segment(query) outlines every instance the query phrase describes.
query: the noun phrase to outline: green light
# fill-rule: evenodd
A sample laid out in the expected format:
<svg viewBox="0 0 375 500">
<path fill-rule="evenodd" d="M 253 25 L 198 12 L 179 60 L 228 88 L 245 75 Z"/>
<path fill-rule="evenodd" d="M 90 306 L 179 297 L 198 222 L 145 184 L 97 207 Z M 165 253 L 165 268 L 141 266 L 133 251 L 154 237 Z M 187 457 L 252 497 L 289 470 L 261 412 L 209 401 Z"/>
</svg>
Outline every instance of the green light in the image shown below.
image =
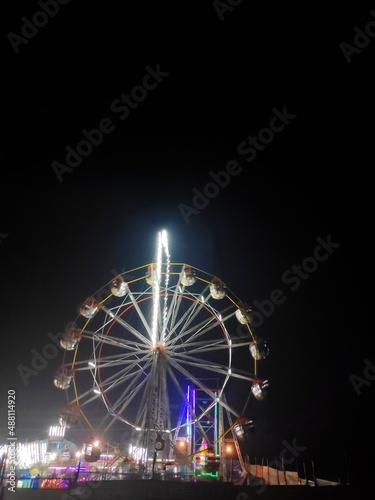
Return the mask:
<svg viewBox="0 0 375 500">
<path fill-rule="evenodd" d="M 213 477 L 217 478 L 218 476 L 218 471 L 217 471 L 214 473 L 206 473 L 202 471 L 201 473 L 197 473 L 196 476 L 206 476 Z"/>
</svg>

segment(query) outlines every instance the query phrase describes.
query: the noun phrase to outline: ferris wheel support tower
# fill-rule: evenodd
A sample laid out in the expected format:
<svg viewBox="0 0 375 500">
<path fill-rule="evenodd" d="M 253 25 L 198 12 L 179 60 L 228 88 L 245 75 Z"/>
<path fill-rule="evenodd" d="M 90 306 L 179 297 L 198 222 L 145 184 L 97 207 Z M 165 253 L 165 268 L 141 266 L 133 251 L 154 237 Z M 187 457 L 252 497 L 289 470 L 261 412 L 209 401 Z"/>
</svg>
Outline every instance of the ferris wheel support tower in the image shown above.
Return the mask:
<svg viewBox="0 0 375 500">
<path fill-rule="evenodd" d="M 148 274 L 148 282 L 152 287 L 153 302 L 152 307 L 152 314 L 151 337 L 153 357 L 147 385 L 137 419 L 142 429 L 142 433 L 138 440 L 138 444 L 143 450 L 145 464 L 155 451 L 163 451 L 163 458 L 168 458 L 170 453 L 169 438 L 171 423 L 167 385 L 167 367 L 165 359 L 165 341 L 168 307 L 168 298 L 169 268 L 170 258 L 167 234 L 164 229 L 158 235 L 156 262 L 149 267 Z M 164 257 L 166 264 L 162 265 Z M 164 286 L 162 280 L 162 275 L 164 279 Z"/>
</svg>

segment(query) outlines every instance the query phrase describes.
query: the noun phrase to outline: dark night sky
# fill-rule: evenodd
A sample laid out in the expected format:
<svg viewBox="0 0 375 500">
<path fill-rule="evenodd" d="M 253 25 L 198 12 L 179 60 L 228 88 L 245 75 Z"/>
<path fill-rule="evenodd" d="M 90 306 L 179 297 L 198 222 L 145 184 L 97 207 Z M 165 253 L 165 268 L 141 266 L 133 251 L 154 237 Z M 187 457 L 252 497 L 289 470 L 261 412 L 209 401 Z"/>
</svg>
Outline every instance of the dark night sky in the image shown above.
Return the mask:
<svg viewBox="0 0 375 500">
<path fill-rule="evenodd" d="M 17 431 L 20 439 L 33 439 L 56 422 L 65 397 L 51 384 L 59 360 L 55 359 L 25 386 L 18 372 L 19 365 L 31 366 L 32 348 L 40 351 L 48 341 L 48 334 L 62 331 L 83 299 L 111 279 L 111 269 L 129 269 L 152 261 L 156 233 L 164 227 L 169 231 L 172 260 L 189 263 L 219 276 L 257 311 L 256 304 L 268 299 L 276 288 L 287 298 L 256 330 L 268 342 L 271 351 L 264 368 L 271 383 L 269 398 L 252 409 L 257 425 L 250 455 L 276 457 L 287 440 L 305 447 L 304 458 L 315 461 L 320 476 L 345 480 L 344 449 L 355 482 L 361 467 L 370 469 L 368 459 L 373 453 L 372 412 L 368 409 L 375 387 L 364 376 L 365 360 L 375 363 L 369 339 L 373 268 L 372 179 L 374 123 L 374 41 L 370 38 L 348 63 L 339 44 L 353 42 L 355 26 L 363 28 L 373 17 L 368 7 L 261 7 L 245 0 L 220 19 L 213 2 L 133 2 L 120 11 L 119 3 L 72 2 L 60 6 L 59 12 L 15 53 L 8 37 L 9 31 L 21 35 L 23 15 L 30 19 L 39 8 L 36 1 L 12 4 L 2 22 L 3 79 L 2 96 L 2 179 L 0 232 L 1 364 L 1 440 L 6 437 L 6 395 L 9 387 L 17 390 Z M 109 118 L 114 127 L 82 162 L 59 181 L 51 166 L 53 160 L 64 163 L 67 144 L 74 148 L 83 137 L 81 130 L 96 128 L 103 118 Z M 193 205 L 194 188 L 201 190 L 212 180 L 209 173 L 223 171 L 230 160 L 236 160 L 241 171 L 186 223 L 179 208 L 180 204 Z M 268 126 L 276 108 L 295 117 L 249 162 L 238 150 L 239 144 Z M 159 67 L 165 76 L 123 120 L 115 101 L 142 83 L 148 68 Z M 314 253 L 319 239 L 339 244 L 296 289 L 282 276 Z M 351 380 L 353 373 L 366 381 L 358 395 Z"/>
</svg>

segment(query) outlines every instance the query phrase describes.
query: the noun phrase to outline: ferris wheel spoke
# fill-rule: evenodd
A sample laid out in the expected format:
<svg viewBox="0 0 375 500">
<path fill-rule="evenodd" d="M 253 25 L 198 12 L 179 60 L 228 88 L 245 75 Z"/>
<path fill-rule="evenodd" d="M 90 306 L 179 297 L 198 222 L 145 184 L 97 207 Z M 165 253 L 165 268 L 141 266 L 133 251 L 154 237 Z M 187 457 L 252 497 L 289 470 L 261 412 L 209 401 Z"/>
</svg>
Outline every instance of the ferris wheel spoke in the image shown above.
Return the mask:
<svg viewBox="0 0 375 500">
<path fill-rule="evenodd" d="M 80 406 L 78 407 L 83 407 L 95 400 L 99 399 L 102 396 L 99 394 L 94 394 L 93 396 L 93 390 L 92 388 L 79 395 L 77 394 L 75 398 L 71 400 L 70 401 L 71 404 L 77 404 Z"/>
<path fill-rule="evenodd" d="M 131 365 L 135 359 L 137 363 L 141 363 L 143 361 L 148 359 L 151 355 L 149 350 L 138 350 L 137 353 L 133 352 L 123 354 L 117 358 L 113 358 L 112 356 L 105 357 L 101 357 L 97 359 L 96 365 L 98 368 L 102 368 L 116 366 L 127 365 Z"/>
<path fill-rule="evenodd" d="M 195 319 L 201 311 L 203 309 L 204 305 L 199 299 L 198 301 L 194 301 L 190 309 L 189 314 L 187 318 L 179 332 L 180 333 L 178 334 L 183 336 L 190 324 L 192 324 Z"/>
<path fill-rule="evenodd" d="M 179 312 L 183 297 L 182 292 L 179 287 L 176 287 L 174 291 L 172 302 L 169 309 L 167 319 L 167 326 L 169 323 L 169 332 L 165 338 L 165 342 L 169 341 L 168 340 L 174 332 L 178 313 Z"/>
<path fill-rule="evenodd" d="M 143 336 L 139 331 L 119 316 L 115 314 L 110 310 L 106 308 L 102 305 L 101 307 L 106 313 L 112 317 L 112 319 L 122 326 L 125 330 L 131 333 L 142 342 L 147 344 L 151 346 L 151 341 L 150 341 Z"/>
<path fill-rule="evenodd" d="M 223 343 L 222 338 L 217 340 L 203 341 L 187 343 L 186 347 L 183 345 L 178 345 L 171 349 L 171 352 L 176 353 L 182 348 L 185 353 L 193 354 L 200 353 L 210 352 L 215 350 L 219 350 L 228 351 L 228 342 Z"/>
<path fill-rule="evenodd" d="M 232 368 L 228 362 L 226 365 L 221 365 L 214 363 L 209 363 L 199 358 L 192 357 L 190 354 L 182 353 L 173 356 L 175 362 L 185 365 L 190 366 L 197 368 L 215 373 L 219 373 L 224 375 L 228 375 L 233 378 L 249 381 L 250 382 L 254 380 L 254 375 L 249 375 L 247 372 Z"/>
<path fill-rule="evenodd" d="M 88 361 L 86 360 L 76 361 L 74 367 L 74 371 L 91 371 L 96 368 L 102 368 L 106 367 L 119 366 L 131 363 L 135 356 L 139 361 L 146 358 L 150 355 L 149 350 L 143 350 L 138 349 L 133 351 L 129 353 L 122 353 L 117 355 L 94 357 Z M 138 357 L 144 353 L 144 358 Z M 71 364 L 66 366 L 72 366 Z M 130 360 L 127 358 L 131 358 Z"/>
<path fill-rule="evenodd" d="M 220 373 L 224 375 L 228 375 L 233 378 L 249 381 L 250 382 L 254 380 L 254 376 L 247 373 L 249 372 L 242 371 L 238 369 L 234 369 L 231 365 L 231 357 L 224 366 L 216 363 L 210 363 L 206 360 L 202 360 L 201 358 L 193 357 L 190 352 L 180 352 L 175 354 L 174 352 L 173 359 L 182 364 L 209 371 L 216 373 Z"/>
<path fill-rule="evenodd" d="M 254 380 L 254 375 L 249 375 L 247 372 L 238 370 L 233 370 L 232 368 L 231 373 L 231 377 L 237 379 L 246 381 L 251 382 Z"/>
<path fill-rule="evenodd" d="M 183 333 L 181 333 L 177 336 L 171 341 L 170 346 L 182 345 L 186 347 L 193 341 L 207 333 L 219 325 L 212 316 L 210 319 L 202 322 L 198 324 L 194 327 Z M 190 337 L 187 336 L 190 335 Z"/>
<path fill-rule="evenodd" d="M 132 362 L 122 370 L 114 374 L 101 383 L 100 385 L 105 384 L 107 385 L 114 380 L 117 381 L 110 387 L 114 387 L 125 380 L 129 377 L 133 377 L 137 373 L 142 373 L 146 375 L 148 374 L 144 371 L 150 363 L 151 365 L 151 358 L 148 365 L 146 364 L 143 368 L 139 362 L 144 360 L 132 360 Z M 134 372 L 135 367 L 138 369 Z"/>
<path fill-rule="evenodd" d="M 149 336 L 150 340 L 152 336 L 152 332 L 150 326 L 145 317 L 142 311 L 139 306 L 138 302 L 135 298 L 133 294 L 130 289 L 129 289 L 128 293 L 134 307 L 137 312 L 140 319 L 141 319 L 142 323 L 146 330 Z M 139 296 L 138 299 L 139 301 Z"/>
<path fill-rule="evenodd" d="M 216 399 L 216 395 L 212 392 L 212 390 L 207 388 L 203 383 L 190 372 L 187 370 L 179 363 L 174 359 L 169 359 L 170 364 L 179 372 L 184 375 L 188 379 L 189 379 L 193 382 L 200 388 L 208 395 L 212 398 Z"/>
<path fill-rule="evenodd" d="M 138 376 L 134 377 L 131 383 L 127 387 L 125 391 L 122 394 L 115 402 L 111 407 L 116 410 L 121 414 L 126 408 L 133 400 L 136 395 L 142 390 L 144 386 L 147 382 L 147 376 L 142 377 L 143 374 L 138 374 Z"/>
<path fill-rule="evenodd" d="M 130 374 L 127 370 L 125 373 L 124 371 L 116 374 L 116 377 L 109 377 L 111 378 L 100 382 L 100 387 L 102 390 L 102 392 L 107 393 L 128 381 L 129 379 L 133 380 L 135 377 L 134 371 L 130 372 Z"/>
<path fill-rule="evenodd" d="M 232 343 L 231 345 L 232 349 L 236 349 L 238 348 L 245 347 L 249 348 L 250 344 L 250 342 L 249 341 L 245 342 L 238 342 L 234 341 L 234 343 L 232 338 Z"/>
<path fill-rule="evenodd" d="M 194 319 L 197 316 L 204 306 L 203 302 L 196 300 L 194 300 L 182 315 L 181 317 L 174 326 L 169 332 L 169 336 L 176 332 L 177 329 L 182 325 L 179 331 L 179 337 L 183 333 L 185 329 Z"/>
<path fill-rule="evenodd" d="M 191 342 L 199 336 L 201 336 L 210 331 L 214 328 L 220 326 L 226 332 L 224 325 L 224 321 L 225 322 L 236 313 L 229 314 L 223 318 L 221 314 L 216 311 L 213 311 L 213 314 L 210 320 L 204 320 L 196 324 L 191 328 L 183 332 L 181 331 L 178 338 L 180 340 L 184 339 L 184 345 Z M 191 336 L 187 339 L 185 338 L 189 335 Z M 223 313 L 227 311 L 225 310 Z"/>
<path fill-rule="evenodd" d="M 178 345 L 182 345 L 186 346 L 186 344 L 200 337 L 217 326 L 217 324 L 214 320 L 214 318 L 209 318 L 211 319 L 198 325 L 197 324 L 195 328 L 180 334 L 173 339 L 170 345 L 176 345 L 178 342 Z"/>
<path fill-rule="evenodd" d="M 187 349 L 190 345 L 194 345 L 197 340 L 206 334 L 219 326 L 215 320 L 216 319 L 212 318 L 204 324 L 206 325 L 197 325 L 197 329 L 192 329 L 187 332 L 178 339 L 183 342 L 179 345 L 183 345 Z M 222 332 L 226 339 L 226 344 L 228 349 L 229 343 L 229 337 L 226 330 L 220 325 L 222 328 Z M 223 335 L 219 338 L 223 342 L 224 340 Z M 212 342 L 209 337 L 206 342 Z M 187 335 L 191 335 L 188 338 Z"/>
<path fill-rule="evenodd" d="M 126 348 L 130 349 L 130 346 L 135 346 L 134 349 L 138 349 L 140 344 L 139 340 L 137 341 L 133 341 L 128 339 L 124 339 L 117 337 L 111 336 L 104 333 L 91 332 L 87 332 L 81 336 L 84 338 L 91 339 L 99 345 L 103 344 L 110 345 L 116 347 Z M 145 342 L 141 340 L 141 344 L 145 347 L 148 345 Z"/>
<path fill-rule="evenodd" d="M 227 403 L 222 400 L 221 396 L 224 392 L 225 385 L 229 377 L 226 377 L 225 383 L 223 383 L 219 392 L 219 396 L 215 395 L 216 394 L 204 384 L 203 384 L 201 380 L 195 376 L 174 360 L 170 362 L 175 368 L 178 371 L 185 375 L 187 379 L 191 380 L 195 385 L 203 391 L 210 397 L 217 402 L 224 408 L 231 412 L 231 413 L 237 417 L 240 417 L 237 411 L 229 406 Z"/>
<path fill-rule="evenodd" d="M 224 375 L 226 375 L 230 372 L 230 368 L 224 365 L 220 365 L 215 363 L 209 363 L 208 361 L 204 361 L 200 358 L 195 358 L 189 355 L 185 355 L 183 352 L 178 355 L 173 357 L 175 361 L 177 357 L 179 363 L 183 363 L 183 365 L 189 366 Z"/>
<path fill-rule="evenodd" d="M 130 369 L 136 365 L 140 367 L 139 362 L 139 361 L 134 362 L 133 359 L 129 360 L 121 359 L 115 361 L 111 360 L 107 362 L 106 363 L 104 359 L 99 361 L 101 362 L 97 363 L 97 368 L 102 369 L 108 368 L 112 368 L 118 366 L 125 366 L 129 367 L 126 369 Z"/>
<path fill-rule="evenodd" d="M 173 289 L 172 299 L 168 309 L 167 314 L 165 319 L 165 323 L 173 329 L 174 322 L 176 318 L 176 313 L 178 309 L 178 304 L 181 303 L 182 297 L 182 293 L 185 287 L 181 284 L 182 272 L 180 272 L 178 280 L 176 284 Z"/>
<path fill-rule="evenodd" d="M 112 416 L 115 416 L 119 419 L 129 424 L 130 422 L 121 415 L 127 408 L 132 402 L 137 395 L 143 388 L 146 383 L 147 379 L 145 378 L 139 382 L 139 377 L 135 377 L 132 381 L 127 387 L 126 391 L 118 398 L 114 404 L 109 406 L 104 398 L 103 399 L 108 410 Z M 114 424 L 115 418 L 108 425 L 105 430 L 107 430 Z"/>
</svg>

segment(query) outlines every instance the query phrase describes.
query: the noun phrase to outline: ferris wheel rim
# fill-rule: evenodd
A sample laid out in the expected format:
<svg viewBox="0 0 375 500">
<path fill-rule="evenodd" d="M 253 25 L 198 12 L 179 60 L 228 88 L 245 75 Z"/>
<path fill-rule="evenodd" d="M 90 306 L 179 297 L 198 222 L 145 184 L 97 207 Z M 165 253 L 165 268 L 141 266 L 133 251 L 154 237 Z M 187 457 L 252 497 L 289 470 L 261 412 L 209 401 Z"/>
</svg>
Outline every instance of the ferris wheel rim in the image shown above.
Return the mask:
<svg viewBox="0 0 375 500">
<path fill-rule="evenodd" d="M 108 411 L 117 419 L 132 427 L 137 427 L 137 423 L 124 417 L 114 410 L 113 403 L 109 401 L 107 392 L 103 391 L 102 394 L 104 399 L 104 403 Z M 200 272 L 211 279 L 207 279 L 197 276 L 198 280 L 207 285 L 209 285 L 216 276 L 191 265 L 184 263 L 173 263 L 168 264 L 172 267 L 178 266 L 182 269 L 186 266 L 188 266 L 196 272 Z M 227 334 L 227 340 L 231 338 L 226 329 L 225 324 L 214 312 L 214 308 L 210 305 L 204 304 L 204 308 L 218 323 Z M 227 298 L 235 308 L 240 308 L 241 301 L 231 292 L 232 298 L 228 293 Z M 120 276 L 124 278 L 136 271 L 147 268 L 152 264 L 145 264 L 131 270 L 123 272 Z M 199 299 L 194 295 L 185 294 L 185 285 L 184 290 L 181 294 L 181 298 L 195 302 Z M 78 352 L 80 343 L 78 341 L 74 354 L 72 368 L 76 366 Z M 132 279 L 125 283 L 129 285 L 145 280 L 145 276 L 142 276 L 135 279 Z M 73 377 L 73 385 L 76 398 L 73 401 L 79 402 L 80 398 L 76 385 L 75 379 Z M 137 303 L 153 299 L 151 294 L 138 300 Z M 101 304 L 105 303 L 110 298 L 114 296 L 111 292 L 99 303 Z M 133 304 L 129 303 L 127 307 L 121 313 L 121 315 L 134 308 Z M 248 326 L 249 334 L 249 343 L 254 337 L 251 328 Z M 90 317 L 85 323 L 81 331 L 85 331 L 91 320 Z M 113 325 L 113 321 L 105 330 L 106 331 L 105 336 L 107 336 Z M 100 360 L 104 344 L 105 343 L 100 342 L 99 358 Z M 99 365 L 98 372 L 100 380 L 100 385 L 102 384 L 101 375 L 101 368 Z M 101 287 L 95 295 L 109 285 L 112 281 Z M 232 353 L 232 347 L 229 342 L 228 348 L 230 353 Z M 171 293 L 168 289 L 168 296 L 172 296 L 175 292 Z M 232 410 L 234 415 L 239 414 L 234 410 Z M 182 271 L 180 269 L 179 273 L 175 272 L 170 274 L 178 274 Z M 163 292 L 160 292 L 159 297 L 163 296 Z M 248 381 L 254 380 L 249 376 Z M 227 381 L 230 377 L 227 376 L 225 386 Z M 65 351 L 64 356 L 64 360 L 67 353 Z M 230 370 L 232 361 L 231 360 L 229 368 Z M 223 285 L 229 290 L 230 290 L 225 284 Z M 77 315 L 76 322 L 77 318 L 81 315 Z M 115 306 L 119 308 L 122 306 Z M 82 407 L 81 412 L 83 413 Z"/>
</svg>

